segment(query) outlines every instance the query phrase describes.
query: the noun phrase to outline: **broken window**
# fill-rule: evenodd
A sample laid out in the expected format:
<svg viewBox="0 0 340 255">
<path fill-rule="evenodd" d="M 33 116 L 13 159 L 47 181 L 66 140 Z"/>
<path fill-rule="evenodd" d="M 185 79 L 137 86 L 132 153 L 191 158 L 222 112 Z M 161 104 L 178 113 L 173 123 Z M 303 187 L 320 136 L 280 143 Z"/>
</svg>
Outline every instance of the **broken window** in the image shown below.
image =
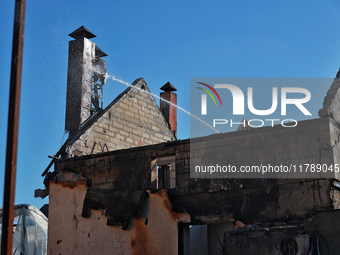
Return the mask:
<svg viewBox="0 0 340 255">
<path fill-rule="evenodd" d="M 154 159 L 151 163 L 151 189 L 164 189 L 175 188 L 176 186 L 176 181 L 175 160 L 175 156 L 170 156 L 168 157 L 163 157 Z"/>
</svg>

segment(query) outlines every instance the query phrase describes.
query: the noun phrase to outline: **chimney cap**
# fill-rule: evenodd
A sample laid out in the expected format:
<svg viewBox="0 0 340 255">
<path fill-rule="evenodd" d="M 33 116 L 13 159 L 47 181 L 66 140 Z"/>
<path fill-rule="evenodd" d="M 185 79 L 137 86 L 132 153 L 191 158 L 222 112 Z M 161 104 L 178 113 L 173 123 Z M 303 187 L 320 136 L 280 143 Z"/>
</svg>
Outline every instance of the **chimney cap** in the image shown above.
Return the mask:
<svg viewBox="0 0 340 255">
<path fill-rule="evenodd" d="M 95 48 L 96 55 L 99 57 L 104 57 L 109 56 L 104 52 L 96 45 Z"/>
<path fill-rule="evenodd" d="M 80 27 L 68 35 L 71 36 L 73 38 L 77 39 L 83 37 L 88 38 L 86 39 L 90 39 L 96 37 L 95 35 L 86 28 L 83 26 Z"/>
<path fill-rule="evenodd" d="M 167 91 L 177 91 L 177 89 L 169 82 L 168 82 L 160 88 L 162 90 L 166 92 Z"/>
</svg>

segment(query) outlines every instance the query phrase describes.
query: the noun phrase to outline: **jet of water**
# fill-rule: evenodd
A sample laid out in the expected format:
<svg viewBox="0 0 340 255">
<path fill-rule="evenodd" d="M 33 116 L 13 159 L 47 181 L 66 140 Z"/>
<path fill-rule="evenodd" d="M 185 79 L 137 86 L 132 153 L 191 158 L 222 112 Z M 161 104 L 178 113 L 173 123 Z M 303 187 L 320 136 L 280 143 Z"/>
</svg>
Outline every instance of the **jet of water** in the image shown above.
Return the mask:
<svg viewBox="0 0 340 255">
<path fill-rule="evenodd" d="M 164 99 L 157 95 L 153 94 L 152 93 L 142 89 L 134 86 L 130 84 L 129 83 L 117 78 L 116 77 L 111 75 L 107 75 L 107 77 L 112 79 L 113 80 L 125 85 L 132 88 L 132 89 L 136 89 L 150 95 L 155 97 L 171 105 L 184 112 L 188 114 L 192 117 L 196 119 L 204 124 L 215 131 L 216 133 L 220 133 L 218 130 L 211 126 L 207 123 L 193 114 L 181 107 L 169 101 Z"/>
</svg>

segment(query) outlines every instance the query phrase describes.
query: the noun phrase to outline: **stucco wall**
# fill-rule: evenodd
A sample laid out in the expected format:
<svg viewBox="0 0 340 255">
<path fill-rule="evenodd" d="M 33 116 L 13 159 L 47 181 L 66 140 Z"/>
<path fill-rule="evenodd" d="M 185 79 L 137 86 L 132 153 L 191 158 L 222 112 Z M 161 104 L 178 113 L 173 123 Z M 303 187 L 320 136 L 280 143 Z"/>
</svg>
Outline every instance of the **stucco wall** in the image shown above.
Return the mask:
<svg viewBox="0 0 340 255">
<path fill-rule="evenodd" d="M 182 220 L 186 217 L 188 221 L 188 215 L 181 216 L 171 211 L 171 205 L 165 191 L 161 191 L 151 194 L 143 211 L 142 216 L 138 220 L 133 218 L 133 223 L 128 230 L 122 230 L 122 227 L 106 225 L 107 219 L 103 210 L 91 210 L 91 218 L 86 218 L 82 217 L 82 210 L 87 188 L 85 183 L 74 182 L 71 188 L 62 182 L 58 183 L 50 181 L 49 227 L 48 246 L 48 254 L 61 254 L 65 255 L 78 254 L 122 254 L 126 255 L 141 254 L 155 255 L 160 254 L 178 254 L 178 222 Z"/>
</svg>

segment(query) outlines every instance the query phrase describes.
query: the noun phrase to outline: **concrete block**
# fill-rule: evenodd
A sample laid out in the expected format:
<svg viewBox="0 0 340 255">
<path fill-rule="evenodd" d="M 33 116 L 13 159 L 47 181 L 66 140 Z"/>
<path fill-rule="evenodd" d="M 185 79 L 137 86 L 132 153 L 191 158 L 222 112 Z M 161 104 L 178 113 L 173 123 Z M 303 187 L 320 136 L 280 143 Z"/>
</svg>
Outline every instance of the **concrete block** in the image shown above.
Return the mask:
<svg viewBox="0 0 340 255">
<path fill-rule="evenodd" d="M 127 111 L 129 109 L 129 105 L 124 101 L 125 102 L 120 102 L 119 105 L 120 108 L 122 108 Z"/>
<path fill-rule="evenodd" d="M 117 122 L 113 122 L 113 126 L 119 129 L 123 129 L 123 125 Z"/>
<path fill-rule="evenodd" d="M 119 142 L 125 140 L 125 137 L 119 134 L 118 135 L 117 133 L 115 138 L 110 138 L 110 141 L 113 142 L 117 141 L 119 143 L 121 143 Z"/>
<path fill-rule="evenodd" d="M 129 137 L 130 135 L 130 133 L 129 133 L 124 130 L 120 130 L 119 133 L 121 135 L 126 136 L 124 137 Z"/>
<path fill-rule="evenodd" d="M 130 111 L 126 111 L 125 114 L 127 116 L 133 118 L 135 118 L 135 114 L 134 113 Z"/>
</svg>

